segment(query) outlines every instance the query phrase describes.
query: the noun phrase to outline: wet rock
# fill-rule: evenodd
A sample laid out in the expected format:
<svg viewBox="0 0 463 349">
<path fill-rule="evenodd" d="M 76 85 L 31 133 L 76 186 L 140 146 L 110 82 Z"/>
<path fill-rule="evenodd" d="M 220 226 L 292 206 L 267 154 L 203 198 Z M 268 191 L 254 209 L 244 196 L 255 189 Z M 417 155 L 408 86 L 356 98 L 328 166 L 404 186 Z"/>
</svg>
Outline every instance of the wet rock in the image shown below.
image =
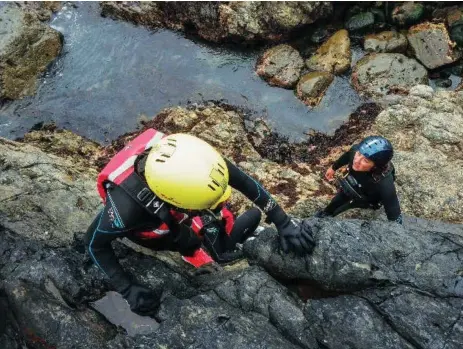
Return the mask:
<svg viewBox="0 0 463 349">
<path fill-rule="evenodd" d="M 347 31 L 343 29 L 337 32 L 326 41 L 316 52 L 313 56 L 306 60 L 306 64 L 309 69 L 320 71 L 326 71 L 336 75 L 342 74 L 350 68 L 351 58 L 350 41 L 349 36 Z"/>
<path fill-rule="evenodd" d="M 414 347 L 399 335 L 376 311 L 367 301 L 359 297 L 351 296 L 340 296 L 332 299 L 312 300 L 306 304 L 304 311 L 310 327 L 318 339 L 328 348 L 339 349 L 351 347 L 362 349 L 375 348 L 390 348 L 413 349 Z M 354 314 L 351 309 L 356 309 Z"/>
<path fill-rule="evenodd" d="M 332 4 L 328 2 L 239 2 L 221 3 L 217 2 L 185 3 L 171 2 L 143 3 L 101 2 L 103 15 L 153 27 L 162 26 L 178 30 L 191 31 L 192 28 L 204 39 L 216 42 L 227 40 L 240 41 L 256 41 L 260 40 L 277 41 L 289 36 L 292 31 L 312 23 L 316 20 L 328 16 L 332 11 Z"/>
<path fill-rule="evenodd" d="M 402 54 L 384 53 L 373 53 L 362 58 L 357 63 L 353 69 L 352 78 L 352 84 L 357 91 L 362 92 L 374 98 L 379 98 L 397 90 L 407 91 L 413 86 L 420 84 L 426 84 L 428 80 L 426 69 L 420 64 L 416 60 L 408 58 Z"/>
<path fill-rule="evenodd" d="M 402 34 L 397 32 L 391 31 L 386 31 L 378 34 L 372 34 L 365 37 L 364 45 L 364 49 L 369 52 L 375 52 L 392 53 L 396 52 L 400 53 L 405 51 L 407 47 L 408 43 L 407 38 Z"/>
<path fill-rule="evenodd" d="M 444 88 L 448 88 L 452 86 L 452 80 L 450 79 L 439 79 L 437 80 L 436 81 L 436 86 L 439 87 Z"/>
<path fill-rule="evenodd" d="M 461 149 L 463 142 L 463 132 L 461 128 L 453 126 L 463 124 L 463 92 L 453 92 L 439 91 L 431 94 L 429 87 L 417 86 L 410 91 L 410 96 L 403 99 L 401 103 L 382 112 L 377 118 L 371 132 L 381 134 L 390 139 L 395 149 L 394 162 L 397 173 L 397 184 L 399 189 L 401 204 L 409 213 L 415 216 L 431 218 L 439 217 L 447 221 L 456 222 L 462 222 L 463 212 L 463 199 L 459 186 L 463 179 L 463 158 Z"/>
<path fill-rule="evenodd" d="M 326 28 L 322 27 L 317 27 L 310 37 L 311 42 L 315 44 L 320 44 L 326 40 L 328 38 L 329 34 L 328 30 Z"/>
<path fill-rule="evenodd" d="M 100 201 L 95 189 L 96 171 L 89 168 L 87 164 L 79 167 L 76 163 L 68 161 L 53 155 L 49 155 L 30 145 L 0 139 L 0 213 L 3 225 L 9 228 L 56 246 L 71 243 L 74 232 L 85 231 L 98 209 Z"/>
<path fill-rule="evenodd" d="M 288 45 L 279 45 L 264 52 L 263 56 L 259 60 L 257 64 L 257 74 L 262 77 L 272 85 L 287 88 L 293 88 L 299 79 L 301 70 L 304 66 L 304 62 L 298 51 Z"/>
<path fill-rule="evenodd" d="M 424 13 L 424 7 L 422 4 L 415 2 L 406 2 L 402 4 L 395 7 L 392 12 L 392 18 L 393 22 L 399 25 L 403 26 L 407 25 L 411 25 L 419 22 L 422 17 Z"/>
<path fill-rule="evenodd" d="M 364 12 L 352 16 L 346 21 L 345 26 L 348 31 L 356 32 L 363 31 L 370 29 L 373 25 L 375 21 L 374 14 L 370 12 Z"/>
<path fill-rule="evenodd" d="M 334 79 L 334 77 L 331 73 L 325 72 L 312 72 L 303 76 L 299 81 L 297 85 L 296 92 L 298 98 L 302 100 L 306 104 L 310 106 L 316 106 L 320 101 L 323 98 L 324 94 Z"/>
<path fill-rule="evenodd" d="M 55 300 L 34 287 L 24 282 L 18 280 L 5 283 L 5 290 L 8 295 L 9 303 L 22 331 L 22 333 L 27 343 L 32 347 L 42 346 L 48 348 L 83 348 L 87 347 L 98 348 L 103 348 L 104 342 L 115 335 L 115 330 L 108 325 L 101 321 L 95 313 L 87 309 L 82 311 L 78 311 L 71 309 Z"/>
<path fill-rule="evenodd" d="M 313 254 L 307 258 L 290 255 L 283 255 L 277 252 L 278 244 L 276 234 L 270 231 L 261 232 L 257 238 L 246 242 L 243 249 L 251 263 L 260 265 L 275 277 L 287 279 L 307 280 L 327 291 L 346 293 L 378 287 L 382 285 L 411 286 L 418 290 L 430 293 L 438 297 L 456 297 L 463 298 L 461 291 L 452 285 L 458 281 L 461 265 L 458 261 L 463 251 L 463 236 L 446 232 L 438 232 L 419 226 L 407 226 L 389 222 L 328 219 L 317 220 L 313 219 L 304 221 L 314 230 L 314 238 L 317 246 Z"/>
<path fill-rule="evenodd" d="M 450 32 L 450 36 L 451 40 L 455 42 L 458 47 L 463 47 L 463 21 L 460 21 L 458 25 L 453 26 L 453 27 Z"/>
<path fill-rule="evenodd" d="M 425 66 L 429 69 L 433 69 L 456 61 L 460 58 L 460 54 L 453 49 L 454 45 L 450 40 L 447 30 L 444 24 L 435 24 L 427 22 L 412 27 L 409 31 L 407 37 L 416 58 Z"/>
<path fill-rule="evenodd" d="M 3 30 L 0 42 L 0 99 L 18 99 L 35 93 L 37 77 L 46 70 L 47 66 L 58 56 L 62 48 L 61 37 L 57 31 L 41 23 L 34 14 L 27 11 L 23 11 L 14 4 L 10 4 L 0 7 L 0 20 L 2 24 Z"/>
</svg>

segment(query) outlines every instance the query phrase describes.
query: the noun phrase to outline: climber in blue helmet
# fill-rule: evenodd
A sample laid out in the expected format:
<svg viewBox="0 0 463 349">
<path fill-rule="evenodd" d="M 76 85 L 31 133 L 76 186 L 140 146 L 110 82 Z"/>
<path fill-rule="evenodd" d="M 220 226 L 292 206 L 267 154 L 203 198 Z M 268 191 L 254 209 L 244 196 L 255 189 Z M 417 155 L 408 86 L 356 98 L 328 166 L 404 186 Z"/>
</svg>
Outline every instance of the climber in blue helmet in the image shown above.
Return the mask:
<svg viewBox="0 0 463 349">
<path fill-rule="evenodd" d="M 340 188 L 339 192 L 335 196 L 324 210 L 317 212 L 316 217 L 335 216 L 351 208 L 365 208 L 378 209 L 382 206 L 384 206 L 388 219 L 402 224 L 402 216 L 400 206 L 395 187 L 395 171 L 391 160 L 393 156 L 393 148 L 391 143 L 386 138 L 379 136 L 369 136 L 364 139 L 358 144 L 352 146 L 350 150 L 345 153 L 326 171 L 325 178 L 329 181 L 334 181 L 336 170 L 346 167 L 344 173 L 336 178 Z"/>
</svg>

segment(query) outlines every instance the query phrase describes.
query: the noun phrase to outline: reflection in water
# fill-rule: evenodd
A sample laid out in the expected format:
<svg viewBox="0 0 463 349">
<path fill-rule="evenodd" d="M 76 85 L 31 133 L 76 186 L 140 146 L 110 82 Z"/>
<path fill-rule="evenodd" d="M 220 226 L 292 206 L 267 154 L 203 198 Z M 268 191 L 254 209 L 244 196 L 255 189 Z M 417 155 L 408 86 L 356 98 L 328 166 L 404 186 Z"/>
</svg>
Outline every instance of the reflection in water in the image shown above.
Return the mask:
<svg viewBox="0 0 463 349">
<path fill-rule="evenodd" d="M 100 17 L 98 3 L 78 3 L 77 9 L 67 4 L 51 22 L 51 26 L 63 33 L 65 42 L 62 54 L 40 81 L 37 95 L 5 105 L 0 112 L 1 121 L 0 135 L 11 138 L 23 135 L 36 123 L 55 121 L 59 127 L 64 127 L 100 142 L 106 142 L 136 128 L 140 115 L 154 116 L 164 107 L 213 100 L 218 100 L 252 110 L 256 116 L 265 116 L 275 130 L 296 140 L 305 139 L 304 133 L 312 128 L 324 132 L 333 132 L 362 101 L 351 88 L 347 77 L 337 77 L 319 106 L 311 110 L 296 98 L 293 91 L 270 86 L 255 74 L 254 69 L 256 60 L 261 51 L 239 51 L 192 41 L 179 34 L 165 30 L 152 31 L 123 22 Z"/>
</svg>

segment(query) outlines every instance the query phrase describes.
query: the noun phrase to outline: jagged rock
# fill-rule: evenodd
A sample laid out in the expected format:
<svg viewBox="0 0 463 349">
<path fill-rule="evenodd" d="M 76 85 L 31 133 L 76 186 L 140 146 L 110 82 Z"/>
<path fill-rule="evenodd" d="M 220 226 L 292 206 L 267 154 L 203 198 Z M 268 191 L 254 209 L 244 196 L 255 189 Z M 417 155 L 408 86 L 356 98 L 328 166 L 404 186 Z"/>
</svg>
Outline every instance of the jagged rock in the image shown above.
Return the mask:
<svg viewBox="0 0 463 349">
<path fill-rule="evenodd" d="M 384 53 L 403 52 L 407 49 L 408 42 L 406 38 L 403 34 L 397 32 L 391 31 L 386 31 L 378 34 L 371 34 L 366 36 L 364 43 L 364 49 L 369 52 L 382 52 Z"/>
<path fill-rule="evenodd" d="M 304 62 L 298 51 L 289 45 L 283 44 L 285 45 L 279 45 L 264 52 L 263 56 L 259 60 L 257 64 L 257 74 L 265 79 L 271 85 L 287 88 L 291 88 L 295 86 L 300 76 L 301 70 L 304 66 Z"/>
<path fill-rule="evenodd" d="M 372 27 L 375 21 L 374 14 L 370 12 L 362 12 L 364 13 L 359 13 L 353 16 L 346 21 L 345 26 L 348 31 L 353 31 L 351 32 L 360 31 L 364 31 Z"/>
<path fill-rule="evenodd" d="M 316 106 L 320 101 L 323 97 L 326 91 L 334 79 L 334 77 L 331 73 L 327 72 L 312 72 L 303 76 L 299 81 L 297 85 L 296 92 L 298 98 L 302 100 L 306 104 L 310 106 Z"/>
<path fill-rule="evenodd" d="M 433 69 L 456 61 L 460 58 L 460 54 L 453 49 L 454 45 L 450 40 L 447 30 L 444 24 L 435 24 L 427 22 L 425 23 L 419 24 L 410 28 L 407 37 L 416 58 L 429 69 Z"/>
<path fill-rule="evenodd" d="M 96 213 L 101 201 L 95 189 L 96 172 L 86 165 L 80 167 L 76 164 L 53 155 L 45 154 L 37 148 L 29 145 L 0 139 L 0 215 L 4 226 L 28 236 L 32 236 L 39 240 L 43 240 L 50 244 L 57 246 L 68 243 L 72 240 L 74 232 L 85 231 Z"/>
<path fill-rule="evenodd" d="M 371 132 L 380 134 L 391 140 L 395 149 L 394 161 L 397 172 L 397 182 L 401 199 L 401 205 L 406 207 L 407 212 L 416 216 L 431 218 L 439 217 L 447 221 L 462 222 L 463 212 L 463 196 L 461 195 L 460 184 L 463 180 L 463 156 L 461 151 L 463 144 L 463 129 L 454 126 L 463 124 L 463 92 L 452 92 L 440 91 L 430 95 L 429 87 L 420 86 L 412 89 L 413 93 L 399 104 L 389 108 L 381 113 L 377 118 Z"/>
<path fill-rule="evenodd" d="M 37 19 L 36 15 L 28 11 L 24 11 L 14 4 L 0 7 L 0 20 L 2 24 L 3 32 L 0 38 L 0 99 L 18 99 L 35 93 L 37 79 L 38 75 L 45 71 L 47 67 L 60 53 L 62 46 L 60 33 L 42 23 Z"/>
<path fill-rule="evenodd" d="M 402 54 L 384 53 L 374 53 L 366 56 L 359 60 L 353 69 L 352 78 L 352 84 L 357 91 L 362 92 L 374 98 L 379 98 L 396 90 L 407 90 L 416 85 L 421 84 L 426 84 L 428 81 L 427 71 L 423 66 L 413 59 L 408 58 Z"/>
<path fill-rule="evenodd" d="M 162 26 L 179 30 L 187 30 L 192 28 L 204 39 L 216 42 L 227 40 L 242 41 L 254 41 L 258 40 L 277 41 L 287 37 L 293 30 L 312 23 L 316 20 L 328 16 L 332 11 L 332 4 L 328 2 L 256 2 L 196 2 L 185 3 L 173 2 L 153 2 L 149 3 L 139 2 L 101 2 L 103 15 L 153 27 Z"/>
<path fill-rule="evenodd" d="M 423 4 L 415 2 L 406 2 L 402 4 L 395 7 L 392 12 L 392 18 L 393 22 L 397 24 L 402 26 L 415 24 L 420 20 L 424 13 L 424 8 Z"/>
<path fill-rule="evenodd" d="M 337 32 L 326 41 L 316 52 L 313 56 L 306 60 L 306 64 L 309 69 L 320 71 L 326 71 L 336 75 L 342 74 L 350 68 L 351 60 L 350 40 L 348 33 L 345 29 L 342 29 Z"/>
</svg>

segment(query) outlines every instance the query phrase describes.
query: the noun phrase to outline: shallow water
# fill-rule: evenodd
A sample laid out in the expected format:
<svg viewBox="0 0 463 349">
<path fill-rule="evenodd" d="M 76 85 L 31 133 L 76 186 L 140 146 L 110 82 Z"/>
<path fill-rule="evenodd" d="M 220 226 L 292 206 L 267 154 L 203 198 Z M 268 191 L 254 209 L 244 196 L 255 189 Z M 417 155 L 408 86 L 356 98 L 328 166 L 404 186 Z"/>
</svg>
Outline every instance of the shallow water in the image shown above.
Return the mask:
<svg viewBox="0 0 463 349">
<path fill-rule="evenodd" d="M 141 115 L 154 116 L 164 107 L 217 100 L 252 110 L 254 116 L 264 116 L 275 130 L 295 140 L 302 140 L 309 129 L 331 133 L 347 119 L 349 115 L 362 101 L 351 87 L 348 77 L 336 77 L 319 106 L 311 110 L 295 97 L 293 91 L 270 86 L 254 73 L 255 63 L 262 50 L 245 51 L 221 47 L 204 43 L 198 40 L 193 41 L 181 34 L 166 30 L 151 31 L 131 24 L 101 17 L 98 3 L 77 3 L 77 9 L 67 4 L 52 20 L 50 25 L 64 35 L 64 51 L 40 81 L 36 95 L 5 105 L 0 111 L 0 136 L 11 138 L 21 137 L 36 123 L 53 121 L 58 125 L 100 142 L 105 143 L 126 132 L 136 129 Z"/>
</svg>

